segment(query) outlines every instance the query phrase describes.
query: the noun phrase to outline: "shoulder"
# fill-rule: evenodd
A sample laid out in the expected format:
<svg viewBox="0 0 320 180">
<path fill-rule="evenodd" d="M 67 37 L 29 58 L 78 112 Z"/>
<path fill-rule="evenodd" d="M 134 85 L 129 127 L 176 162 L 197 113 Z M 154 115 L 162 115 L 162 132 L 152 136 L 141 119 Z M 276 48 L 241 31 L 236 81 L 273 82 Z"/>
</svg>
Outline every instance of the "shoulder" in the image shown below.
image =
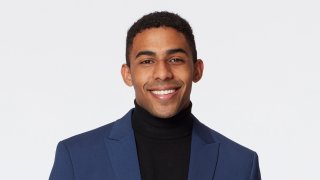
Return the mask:
<svg viewBox="0 0 320 180">
<path fill-rule="evenodd" d="M 203 137 L 205 136 L 202 134 L 206 134 L 206 139 L 213 143 L 219 143 L 219 153 L 218 151 L 219 156 L 217 164 L 216 176 L 222 179 L 234 179 L 234 177 L 238 177 L 242 176 L 247 178 L 245 179 L 252 179 L 256 180 L 260 179 L 260 172 L 259 167 L 258 156 L 256 152 L 230 139 L 216 131 L 208 127 L 196 120 L 196 125 L 199 131 L 200 129 Z M 228 176 L 230 178 L 224 178 Z"/>
<path fill-rule="evenodd" d="M 121 118 L 110 123 L 92 130 L 73 136 L 66 139 L 60 142 L 63 144 L 68 148 L 73 149 L 78 149 L 78 150 L 86 148 L 86 149 L 90 148 L 91 149 L 96 147 L 97 146 L 104 146 L 104 142 L 106 138 L 111 136 L 113 129 L 117 128 L 119 125 L 126 124 L 126 126 L 130 126 L 128 119 L 130 119 L 131 114 L 132 110 L 131 110 Z"/>
<path fill-rule="evenodd" d="M 235 152 L 243 153 L 248 154 L 254 153 L 254 151 L 250 149 L 249 148 L 242 145 L 237 142 L 234 141 L 218 132 L 212 129 L 210 129 L 212 137 L 218 141 L 222 147 L 222 148 L 229 149 Z"/>
<path fill-rule="evenodd" d="M 211 138 L 211 141 L 218 143 L 220 147 L 219 154 L 221 156 L 231 160 L 246 161 L 250 161 L 257 156 L 256 152 L 234 141 L 220 133 L 214 130 L 203 124 L 198 120 L 196 119 L 197 128 L 200 129 L 197 131 L 202 131 L 199 133 L 205 133 L 208 138 L 207 139 Z"/>
<path fill-rule="evenodd" d="M 113 173 L 111 171 L 111 164 L 109 158 L 105 155 L 108 153 L 108 149 L 106 147 L 106 139 L 111 136 L 111 135 L 119 124 L 128 124 L 128 112 L 125 116 L 115 121 L 105 125 L 89 131 L 73 136 L 64 140 L 60 141 L 57 147 L 54 165 L 51 172 L 50 179 L 74 179 L 74 175 L 75 176 L 83 177 L 85 179 L 89 179 L 93 177 L 92 175 L 94 174 L 100 177 L 105 176 L 110 178 L 106 179 L 114 179 Z"/>
<path fill-rule="evenodd" d="M 112 128 L 116 122 L 116 121 L 110 123 L 92 130 L 78 134 L 63 140 L 60 143 L 64 144 L 69 150 L 76 149 L 80 150 L 80 149 L 92 147 L 103 144 L 105 136 L 106 137 L 108 137 L 112 129 Z"/>
</svg>

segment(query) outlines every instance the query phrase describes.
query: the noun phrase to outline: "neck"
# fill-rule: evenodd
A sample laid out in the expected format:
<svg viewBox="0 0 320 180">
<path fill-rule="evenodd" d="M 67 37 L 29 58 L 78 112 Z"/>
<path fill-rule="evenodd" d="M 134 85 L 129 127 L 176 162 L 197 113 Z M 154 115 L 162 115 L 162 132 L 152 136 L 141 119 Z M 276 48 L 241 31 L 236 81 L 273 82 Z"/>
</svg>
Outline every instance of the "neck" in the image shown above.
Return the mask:
<svg viewBox="0 0 320 180">
<path fill-rule="evenodd" d="M 151 114 L 142 107 L 135 102 L 135 108 L 132 117 L 132 126 L 135 132 L 147 137 L 158 139 L 174 139 L 184 137 L 192 133 L 192 123 L 193 125 L 191 113 L 192 103 L 190 102 L 189 106 L 179 112 L 175 115 L 169 118 L 162 118 L 156 117 Z"/>
</svg>

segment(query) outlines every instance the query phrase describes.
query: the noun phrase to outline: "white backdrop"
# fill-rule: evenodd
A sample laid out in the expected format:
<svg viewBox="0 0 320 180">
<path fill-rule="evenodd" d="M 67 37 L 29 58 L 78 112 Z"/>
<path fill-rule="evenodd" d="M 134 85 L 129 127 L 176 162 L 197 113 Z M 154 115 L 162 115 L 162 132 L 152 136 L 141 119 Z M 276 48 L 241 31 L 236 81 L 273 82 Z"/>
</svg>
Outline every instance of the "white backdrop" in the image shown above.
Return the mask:
<svg viewBox="0 0 320 180">
<path fill-rule="evenodd" d="M 199 55 L 205 62 L 205 71 L 203 79 L 194 86 L 192 96 L 194 114 L 204 123 L 241 144 L 254 150 L 259 154 L 262 177 L 266 180 L 286 180 L 319 179 L 320 148 L 319 144 L 320 74 L 320 20 L 319 1 L 276 0 L 260 1 L 249 0 L 205 1 L 187 2 L 183 0 L 142 1 L 70 0 L 45 1 L 41 0 L 2 0 L 0 4 L 0 156 L 0 180 L 37 180 L 48 179 L 53 162 L 56 145 L 61 140 L 71 136 L 103 125 L 121 117 L 133 106 L 134 90 L 125 86 L 120 76 L 120 68 L 125 59 L 125 40 L 126 32 L 130 25 L 144 14 L 157 10 L 166 10 L 176 12 L 188 20 L 194 29 Z"/>
</svg>

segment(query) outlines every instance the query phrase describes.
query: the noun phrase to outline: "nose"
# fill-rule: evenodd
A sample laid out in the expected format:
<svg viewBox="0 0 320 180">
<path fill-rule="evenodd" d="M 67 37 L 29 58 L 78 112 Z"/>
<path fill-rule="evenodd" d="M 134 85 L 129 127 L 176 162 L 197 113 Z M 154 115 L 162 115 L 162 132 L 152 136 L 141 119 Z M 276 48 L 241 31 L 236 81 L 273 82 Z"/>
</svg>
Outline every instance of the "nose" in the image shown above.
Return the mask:
<svg viewBox="0 0 320 180">
<path fill-rule="evenodd" d="M 169 64 L 166 63 L 166 61 L 158 61 L 155 66 L 154 69 L 154 79 L 159 80 L 165 80 L 172 79 L 173 75 Z"/>
</svg>

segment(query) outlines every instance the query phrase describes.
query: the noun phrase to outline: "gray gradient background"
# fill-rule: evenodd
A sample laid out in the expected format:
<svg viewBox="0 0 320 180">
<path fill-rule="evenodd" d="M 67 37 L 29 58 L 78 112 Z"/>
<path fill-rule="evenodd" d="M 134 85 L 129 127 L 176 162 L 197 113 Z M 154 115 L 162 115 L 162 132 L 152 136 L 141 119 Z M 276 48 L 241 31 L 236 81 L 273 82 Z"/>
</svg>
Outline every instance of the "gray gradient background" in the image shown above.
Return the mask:
<svg viewBox="0 0 320 180">
<path fill-rule="evenodd" d="M 47 179 L 53 163 L 55 150 L 58 141 L 79 133 L 101 126 L 119 118 L 133 106 L 134 91 L 123 83 L 120 74 L 120 68 L 125 59 L 125 40 L 126 32 L 130 25 L 142 15 L 157 10 L 165 10 L 177 12 L 189 21 L 194 30 L 199 56 L 205 63 L 204 79 L 194 85 L 192 94 L 193 112 L 202 122 L 237 142 L 254 150 L 259 154 L 262 177 L 266 180 L 287 180 L 320 179 L 319 171 L 320 153 L 319 143 L 320 75 L 320 24 L 319 1 L 276 0 L 260 1 L 249 0 L 205 1 L 188 2 L 175 0 L 149 1 L 63 0 L 50 1 L 36 0 L 5 0 L 0 2 L 0 167 L 0 180 L 16 179 L 38 180 Z"/>
</svg>

